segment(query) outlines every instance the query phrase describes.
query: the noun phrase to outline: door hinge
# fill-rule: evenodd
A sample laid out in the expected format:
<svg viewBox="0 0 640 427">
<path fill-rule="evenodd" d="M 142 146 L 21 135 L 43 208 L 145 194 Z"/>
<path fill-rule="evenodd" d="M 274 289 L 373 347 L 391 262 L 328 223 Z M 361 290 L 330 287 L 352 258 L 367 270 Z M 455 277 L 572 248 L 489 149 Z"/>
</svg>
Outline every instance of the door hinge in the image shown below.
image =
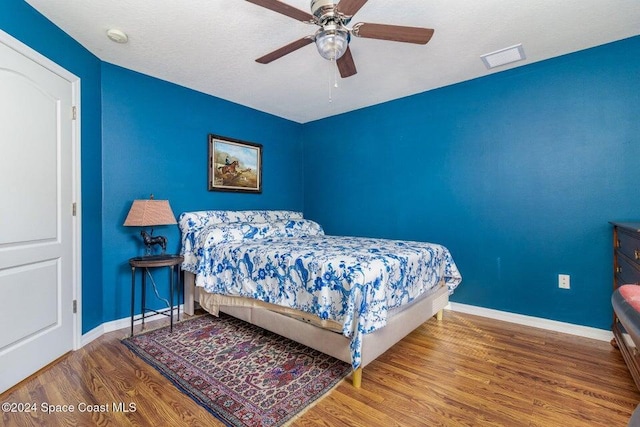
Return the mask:
<svg viewBox="0 0 640 427">
<path fill-rule="evenodd" d="M 72 120 L 77 120 L 77 108 L 76 106 L 72 106 Z"/>
<path fill-rule="evenodd" d="M 77 312 L 77 300 L 73 300 L 73 313 L 76 314 Z"/>
<path fill-rule="evenodd" d="M 77 214 L 77 204 L 78 203 L 74 202 L 72 204 L 72 216 L 74 216 L 74 218 Z"/>
</svg>

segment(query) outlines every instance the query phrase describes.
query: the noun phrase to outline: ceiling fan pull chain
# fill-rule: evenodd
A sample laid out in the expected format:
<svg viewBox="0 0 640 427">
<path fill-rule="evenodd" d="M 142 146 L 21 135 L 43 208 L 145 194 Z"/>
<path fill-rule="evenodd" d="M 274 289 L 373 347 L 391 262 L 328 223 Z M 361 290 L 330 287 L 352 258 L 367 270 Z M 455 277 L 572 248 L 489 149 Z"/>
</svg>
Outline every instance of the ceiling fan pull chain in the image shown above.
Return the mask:
<svg viewBox="0 0 640 427">
<path fill-rule="evenodd" d="M 337 62 L 338 61 L 334 58 L 328 61 L 330 65 L 331 74 L 329 82 L 329 103 L 332 103 L 333 99 L 333 88 L 339 88 L 338 82 L 339 68 Z"/>
<path fill-rule="evenodd" d="M 328 61 L 330 65 L 331 75 L 329 75 L 329 82 L 328 80 L 329 86 L 328 84 L 329 92 L 329 103 L 332 103 L 333 99 L 332 98 L 333 92 L 333 88 L 334 86 L 332 80 L 335 80 L 335 73 L 336 63 L 335 59 L 332 59 Z"/>
</svg>

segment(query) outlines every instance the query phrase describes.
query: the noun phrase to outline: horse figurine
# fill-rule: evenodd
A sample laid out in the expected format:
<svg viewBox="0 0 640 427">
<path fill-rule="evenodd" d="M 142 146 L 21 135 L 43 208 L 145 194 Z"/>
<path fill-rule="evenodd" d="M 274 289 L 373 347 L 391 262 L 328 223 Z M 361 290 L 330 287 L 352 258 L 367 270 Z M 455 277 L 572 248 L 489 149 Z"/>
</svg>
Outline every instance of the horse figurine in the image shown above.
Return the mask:
<svg viewBox="0 0 640 427">
<path fill-rule="evenodd" d="M 167 238 L 164 236 L 153 236 L 147 233 L 146 231 L 142 230 L 140 234 L 141 234 L 142 238 L 147 249 L 147 253 L 151 253 L 151 249 L 153 245 L 160 245 L 163 254 L 166 250 L 167 242 Z"/>
</svg>

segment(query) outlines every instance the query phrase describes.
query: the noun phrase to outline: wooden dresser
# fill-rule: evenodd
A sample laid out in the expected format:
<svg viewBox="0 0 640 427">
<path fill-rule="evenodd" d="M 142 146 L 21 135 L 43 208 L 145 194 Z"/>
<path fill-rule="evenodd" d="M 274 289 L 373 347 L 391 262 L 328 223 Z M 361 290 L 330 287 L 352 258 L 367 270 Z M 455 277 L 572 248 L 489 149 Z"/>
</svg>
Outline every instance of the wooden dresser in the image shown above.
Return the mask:
<svg viewBox="0 0 640 427">
<path fill-rule="evenodd" d="M 613 292 L 620 286 L 626 284 L 633 284 L 640 285 L 640 222 L 610 222 L 613 226 Z M 640 389 L 640 354 L 630 338 L 614 312 L 612 327 L 614 338 L 612 345 L 619 348 L 633 378 L 636 384 Z"/>
</svg>

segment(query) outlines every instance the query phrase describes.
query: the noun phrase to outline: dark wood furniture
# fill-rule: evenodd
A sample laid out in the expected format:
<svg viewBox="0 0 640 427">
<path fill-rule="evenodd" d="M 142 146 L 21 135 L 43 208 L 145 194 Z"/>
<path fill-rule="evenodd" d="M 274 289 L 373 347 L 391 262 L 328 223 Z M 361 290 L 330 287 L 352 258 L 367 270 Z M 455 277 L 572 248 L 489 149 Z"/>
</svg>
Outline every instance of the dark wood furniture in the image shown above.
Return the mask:
<svg viewBox="0 0 640 427">
<path fill-rule="evenodd" d="M 631 284 L 640 285 L 640 222 L 610 222 L 613 226 L 613 291 L 625 284 Z M 636 385 L 640 390 L 640 356 L 636 347 L 617 317 L 614 310 L 612 329 L 614 339 L 611 344 L 619 348 Z"/>
<path fill-rule="evenodd" d="M 157 314 L 162 314 L 170 317 L 170 330 L 172 333 L 174 306 L 173 302 L 174 292 L 174 280 L 177 275 L 178 293 L 182 292 L 181 288 L 180 265 L 184 259 L 181 255 L 154 255 L 137 257 L 129 259 L 132 273 L 131 290 L 131 336 L 133 336 L 134 326 L 136 268 L 142 268 L 142 277 L 141 282 L 142 286 L 141 293 L 141 321 L 144 328 L 144 320 L 148 315 Z M 146 307 L 146 276 L 150 268 L 159 268 L 162 267 L 168 267 L 170 271 L 170 285 L 169 308 L 162 310 L 150 309 Z M 180 316 L 178 304 L 177 313 L 177 320 L 179 321 Z"/>
</svg>

